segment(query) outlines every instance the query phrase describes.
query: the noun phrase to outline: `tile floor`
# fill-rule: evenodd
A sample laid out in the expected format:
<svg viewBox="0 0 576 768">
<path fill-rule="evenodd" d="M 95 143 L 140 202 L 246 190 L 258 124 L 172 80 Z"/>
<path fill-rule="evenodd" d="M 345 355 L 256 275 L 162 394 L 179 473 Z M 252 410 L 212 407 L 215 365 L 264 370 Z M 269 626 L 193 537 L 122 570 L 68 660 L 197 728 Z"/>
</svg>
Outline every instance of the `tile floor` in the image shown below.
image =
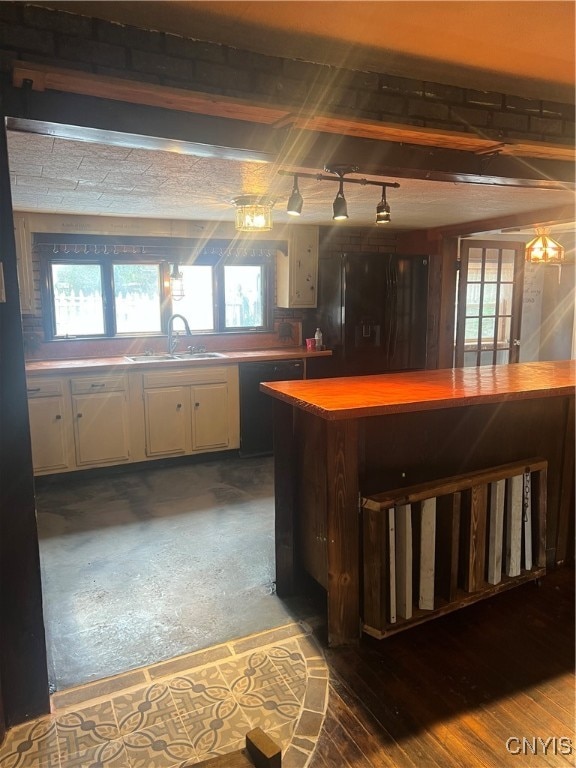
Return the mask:
<svg viewBox="0 0 576 768">
<path fill-rule="evenodd" d="M 246 732 L 259 726 L 282 747 L 283 768 L 303 768 L 310 762 L 324 719 L 328 698 L 328 671 L 322 653 L 306 624 L 293 622 L 274 629 L 65 691 L 52 695 L 52 715 L 20 725 L 10 730 L 0 752 L 0 765 L 4 768 L 179 768 L 191 766 L 211 756 L 236 750 L 244 746 Z"/>
</svg>

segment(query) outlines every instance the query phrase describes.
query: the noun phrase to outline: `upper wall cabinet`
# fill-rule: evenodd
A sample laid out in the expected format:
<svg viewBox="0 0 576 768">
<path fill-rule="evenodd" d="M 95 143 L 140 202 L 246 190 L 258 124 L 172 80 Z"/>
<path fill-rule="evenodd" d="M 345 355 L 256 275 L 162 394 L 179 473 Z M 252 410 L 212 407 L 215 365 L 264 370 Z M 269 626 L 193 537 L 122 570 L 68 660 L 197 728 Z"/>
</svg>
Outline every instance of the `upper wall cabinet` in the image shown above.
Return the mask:
<svg viewBox="0 0 576 768">
<path fill-rule="evenodd" d="M 303 225 L 305 226 L 292 226 L 288 242 L 288 255 L 278 251 L 276 267 L 277 271 L 277 306 L 284 308 L 313 308 L 317 306 L 317 285 L 319 241 L 318 230 L 316 226 Z"/>
<path fill-rule="evenodd" d="M 32 262 L 32 242 L 28 216 L 24 214 L 13 213 L 13 215 L 18 278 L 21 309 L 22 314 L 34 314 L 35 310 L 34 301 L 34 292 Z"/>
</svg>

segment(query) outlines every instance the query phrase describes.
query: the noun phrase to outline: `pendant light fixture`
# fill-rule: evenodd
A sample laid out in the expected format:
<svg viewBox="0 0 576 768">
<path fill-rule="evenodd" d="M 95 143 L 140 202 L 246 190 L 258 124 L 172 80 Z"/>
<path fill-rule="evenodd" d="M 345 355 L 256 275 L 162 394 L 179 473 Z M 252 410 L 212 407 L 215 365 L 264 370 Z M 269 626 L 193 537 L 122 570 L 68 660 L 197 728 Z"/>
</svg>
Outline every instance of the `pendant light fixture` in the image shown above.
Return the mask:
<svg viewBox="0 0 576 768">
<path fill-rule="evenodd" d="M 386 199 L 386 187 L 384 184 L 382 187 L 382 197 L 376 208 L 376 224 L 390 223 L 391 219 L 390 207 Z"/>
<path fill-rule="evenodd" d="M 183 274 L 180 270 L 178 262 L 174 262 L 172 266 L 172 270 L 170 274 L 170 294 L 173 301 L 179 301 L 184 297 L 185 293 L 184 291 Z"/>
<path fill-rule="evenodd" d="M 550 236 L 550 228 L 541 227 L 543 228 L 536 228 L 536 237 L 529 241 L 526 246 L 525 257 L 526 262 L 535 263 L 560 263 L 564 261 L 565 250 L 564 247 Z"/>
<path fill-rule="evenodd" d="M 268 231 L 272 229 L 272 209 L 274 202 L 270 198 L 253 195 L 243 195 L 234 198 L 232 202 L 236 206 L 235 223 L 236 230 L 243 232 L 251 232 Z"/>
<path fill-rule="evenodd" d="M 287 206 L 287 213 L 292 216 L 300 216 L 303 205 L 303 199 L 298 187 L 298 174 L 294 174 L 293 188 Z"/>
<path fill-rule="evenodd" d="M 347 203 L 344 196 L 343 185 L 343 181 L 341 178 L 338 192 L 333 203 L 333 220 L 339 221 L 348 219 Z"/>
</svg>

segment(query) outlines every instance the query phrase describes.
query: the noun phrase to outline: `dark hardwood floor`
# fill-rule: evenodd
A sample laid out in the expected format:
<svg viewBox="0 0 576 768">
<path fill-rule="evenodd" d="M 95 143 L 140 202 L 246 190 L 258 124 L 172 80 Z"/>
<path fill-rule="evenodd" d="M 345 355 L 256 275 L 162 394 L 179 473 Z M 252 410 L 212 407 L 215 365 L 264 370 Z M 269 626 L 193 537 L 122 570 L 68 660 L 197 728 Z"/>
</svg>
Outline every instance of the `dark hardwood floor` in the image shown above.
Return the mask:
<svg viewBox="0 0 576 768">
<path fill-rule="evenodd" d="M 382 641 L 365 638 L 358 647 L 327 649 L 326 654 L 331 674 L 330 697 L 326 721 L 309 768 L 369 768 L 373 767 L 488 768 L 535 766 L 568 768 L 576 763 L 574 663 L 574 568 L 564 567 L 548 573 L 539 586 L 530 583 Z"/>
</svg>

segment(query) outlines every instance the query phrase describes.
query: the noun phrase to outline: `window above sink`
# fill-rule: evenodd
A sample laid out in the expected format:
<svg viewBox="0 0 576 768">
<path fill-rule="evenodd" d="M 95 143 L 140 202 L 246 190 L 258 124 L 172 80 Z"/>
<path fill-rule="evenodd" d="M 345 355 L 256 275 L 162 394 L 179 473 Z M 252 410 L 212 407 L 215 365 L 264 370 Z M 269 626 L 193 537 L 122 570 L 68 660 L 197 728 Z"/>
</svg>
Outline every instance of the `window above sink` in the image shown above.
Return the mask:
<svg viewBox="0 0 576 768">
<path fill-rule="evenodd" d="M 145 335 L 165 335 L 169 316 L 177 312 L 186 316 L 192 333 L 260 332 L 273 330 L 273 289 L 276 252 L 284 243 L 271 241 L 190 240 L 181 238 L 148 238 L 36 233 L 34 245 L 40 257 L 45 340 L 100 339 Z M 170 273 L 175 264 L 183 277 L 185 295 L 179 299 L 170 296 Z"/>
</svg>

